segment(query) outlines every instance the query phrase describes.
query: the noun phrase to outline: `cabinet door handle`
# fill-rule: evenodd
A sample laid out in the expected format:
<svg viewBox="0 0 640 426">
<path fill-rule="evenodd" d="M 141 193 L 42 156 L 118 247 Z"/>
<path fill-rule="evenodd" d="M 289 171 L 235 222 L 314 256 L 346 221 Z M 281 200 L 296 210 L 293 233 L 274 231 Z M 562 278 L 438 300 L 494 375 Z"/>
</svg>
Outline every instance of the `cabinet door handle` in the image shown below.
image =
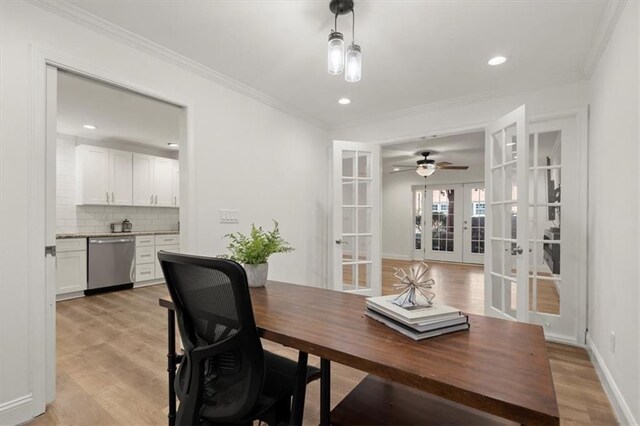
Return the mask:
<svg viewBox="0 0 640 426">
<path fill-rule="evenodd" d="M 109 192 L 106 192 L 106 202 L 109 203 Z"/>
<path fill-rule="evenodd" d="M 156 193 L 155 198 L 155 203 L 157 206 L 158 202 L 158 197 Z"/>
<path fill-rule="evenodd" d="M 174 196 L 174 205 L 177 205 L 177 198 L 178 197 Z"/>
<path fill-rule="evenodd" d="M 111 196 L 112 203 L 115 203 L 114 191 L 113 193 L 112 191 Z"/>
<path fill-rule="evenodd" d="M 153 195 L 151 195 L 150 202 L 150 204 L 153 204 L 153 197 L 154 199 Z"/>
</svg>

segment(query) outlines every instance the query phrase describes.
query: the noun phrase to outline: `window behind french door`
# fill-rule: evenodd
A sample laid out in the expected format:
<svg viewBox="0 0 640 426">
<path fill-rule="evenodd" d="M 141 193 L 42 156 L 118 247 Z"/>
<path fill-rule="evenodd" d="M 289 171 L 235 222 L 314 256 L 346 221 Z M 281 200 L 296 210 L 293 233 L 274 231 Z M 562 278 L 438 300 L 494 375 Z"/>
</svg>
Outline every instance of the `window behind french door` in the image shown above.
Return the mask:
<svg viewBox="0 0 640 426">
<path fill-rule="evenodd" d="M 413 188 L 413 230 L 412 234 L 413 254 L 413 259 L 437 260 L 457 262 L 482 263 L 484 255 L 484 214 L 485 210 L 484 187 L 483 183 L 471 184 L 442 185 Z"/>
</svg>

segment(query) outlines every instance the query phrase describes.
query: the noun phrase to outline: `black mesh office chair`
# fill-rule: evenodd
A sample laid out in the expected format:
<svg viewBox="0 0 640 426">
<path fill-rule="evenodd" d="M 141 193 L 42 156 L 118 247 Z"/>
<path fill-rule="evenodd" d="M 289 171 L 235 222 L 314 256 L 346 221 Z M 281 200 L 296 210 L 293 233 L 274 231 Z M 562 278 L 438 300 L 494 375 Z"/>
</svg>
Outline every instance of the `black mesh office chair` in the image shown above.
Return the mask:
<svg viewBox="0 0 640 426">
<path fill-rule="evenodd" d="M 185 352 L 177 372 L 175 384 L 176 393 L 180 402 L 176 420 L 177 425 L 222 424 L 250 424 L 255 420 L 261 420 L 271 425 L 298 422 L 302 419 L 301 410 L 297 419 L 291 420 L 291 400 L 295 389 L 298 393 L 295 398 L 300 411 L 304 404 L 304 385 L 319 377 L 319 370 L 312 367 L 306 368 L 306 353 L 298 363 L 263 350 L 254 319 L 246 274 L 241 265 L 229 260 L 160 252 L 158 256 L 175 309 L 178 324 Z"/>
</svg>

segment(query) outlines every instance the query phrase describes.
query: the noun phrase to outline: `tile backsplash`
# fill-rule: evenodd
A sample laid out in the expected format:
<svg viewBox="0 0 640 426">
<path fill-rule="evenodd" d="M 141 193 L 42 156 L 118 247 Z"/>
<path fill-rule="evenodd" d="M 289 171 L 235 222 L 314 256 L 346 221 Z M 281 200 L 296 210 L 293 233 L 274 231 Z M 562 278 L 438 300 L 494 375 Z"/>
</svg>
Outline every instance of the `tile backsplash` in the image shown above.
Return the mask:
<svg viewBox="0 0 640 426">
<path fill-rule="evenodd" d="M 59 135 L 57 142 L 57 183 L 56 234 L 102 232 L 110 232 L 110 223 L 122 221 L 127 218 L 132 222 L 134 231 L 145 231 L 178 230 L 179 209 L 175 208 L 116 206 L 87 206 L 75 204 L 76 181 L 75 172 L 75 151 L 76 141 L 71 137 Z"/>
</svg>

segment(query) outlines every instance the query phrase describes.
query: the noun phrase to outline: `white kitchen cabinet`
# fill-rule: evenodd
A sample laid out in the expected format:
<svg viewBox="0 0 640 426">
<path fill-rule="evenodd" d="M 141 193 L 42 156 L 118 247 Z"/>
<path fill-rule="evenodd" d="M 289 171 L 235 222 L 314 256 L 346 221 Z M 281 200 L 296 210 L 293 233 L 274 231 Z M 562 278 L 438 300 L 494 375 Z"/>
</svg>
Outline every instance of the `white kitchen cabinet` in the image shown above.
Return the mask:
<svg viewBox="0 0 640 426">
<path fill-rule="evenodd" d="M 133 205 L 138 206 L 154 206 L 154 156 L 148 155 L 133 153 Z"/>
<path fill-rule="evenodd" d="M 76 204 L 80 205 L 85 204 L 102 205 L 106 205 L 110 203 L 109 160 L 109 150 L 105 148 L 87 145 L 80 145 L 76 147 Z"/>
<path fill-rule="evenodd" d="M 56 242 L 56 294 L 59 295 L 86 290 L 87 286 L 87 243 L 85 238 L 78 238 L 76 239 L 58 239 Z"/>
<path fill-rule="evenodd" d="M 76 204 L 81 205 L 132 205 L 132 153 L 88 145 L 78 145 L 76 149 Z"/>
<path fill-rule="evenodd" d="M 132 152 L 113 150 L 109 150 L 109 171 L 110 193 L 111 197 L 110 202 L 111 205 L 132 205 L 133 200 L 132 191 L 133 178 L 132 167 Z"/>
<path fill-rule="evenodd" d="M 172 160 L 172 184 L 173 202 L 173 206 L 178 207 L 180 199 L 179 194 L 179 189 L 180 185 L 179 184 L 180 180 L 179 167 L 179 160 Z"/>
<path fill-rule="evenodd" d="M 179 234 L 170 234 L 166 235 L 155 235 L 155 263 L 156 261 L 155 270 L 155 279 L 162 279 L 164 278 L 161 266 L 157 257 L 157 253 L 160 251 L 164 251 L 180 253 L 179 238 Z"/>
<path fill-rule="evenodd" d="M 172 184 L 173 172 L 173 160 L 168 158 L 154 157 L 153 160 L 153 177 L 154 199 L 154 205 L 160 207 L 170 207 L 174 205 L 173 200 Z"/>
</svg>

